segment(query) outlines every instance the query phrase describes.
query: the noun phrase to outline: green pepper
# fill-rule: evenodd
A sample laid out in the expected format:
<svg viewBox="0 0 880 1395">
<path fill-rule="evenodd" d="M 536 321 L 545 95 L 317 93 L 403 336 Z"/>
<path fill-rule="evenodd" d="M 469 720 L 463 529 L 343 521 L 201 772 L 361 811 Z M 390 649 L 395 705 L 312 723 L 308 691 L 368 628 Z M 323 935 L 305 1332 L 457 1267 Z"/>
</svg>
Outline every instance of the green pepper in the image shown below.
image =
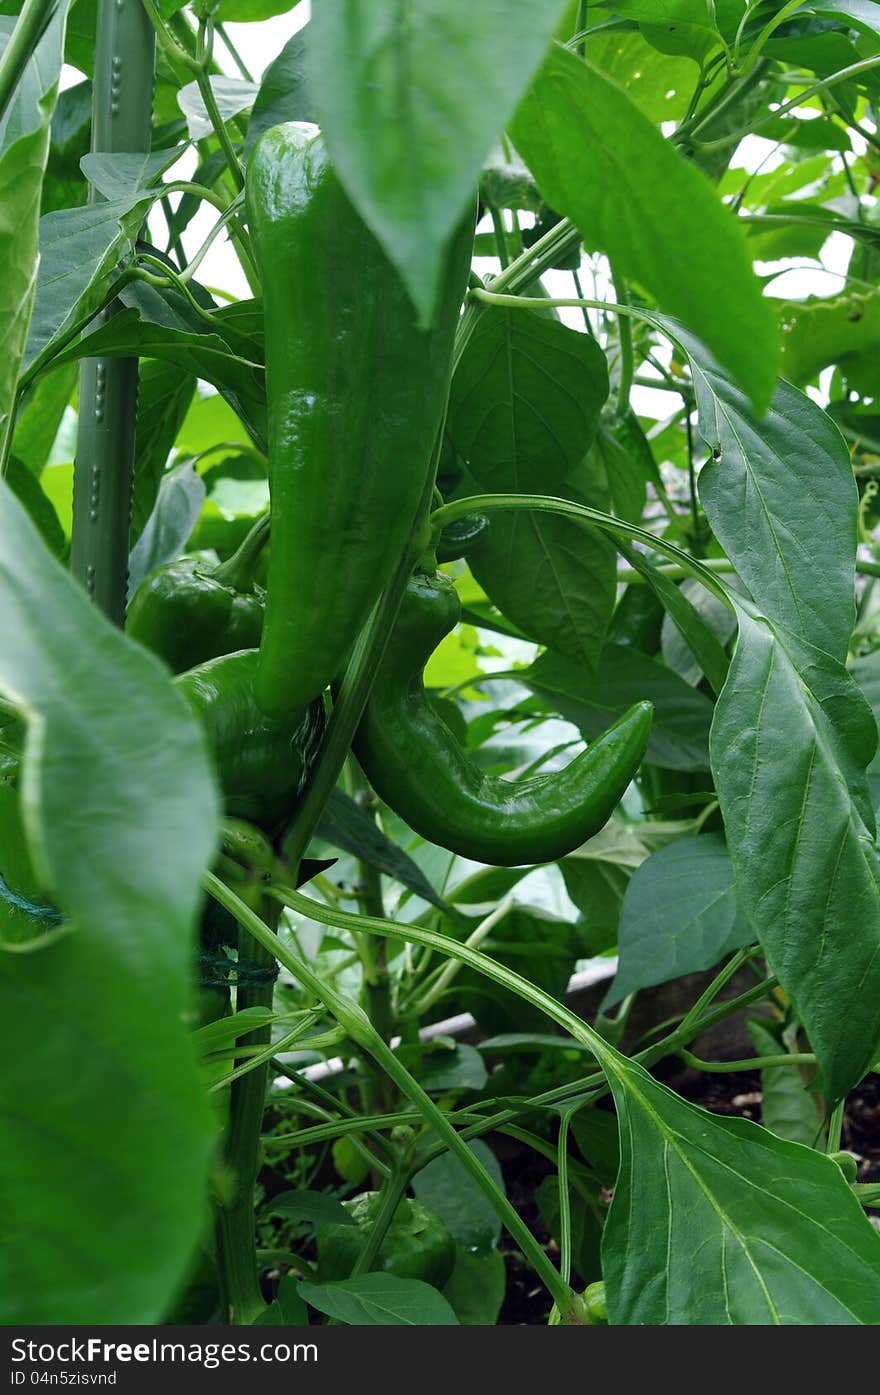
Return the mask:
<svg viewBox="0 0 880 1395">
<path fill-rule="evenodd" d="M 460 602 L 450 579 L 440 573 L 414 576 L 409 583 L 354 742 L 354 751 L 377 794 L 425 839 L 461 855 L 496 866 L 554 861 L 574 850 L 603 827 L 631 781 L 645 753 L 653 709 L 647 702 L 637 704 L 561 771 L 510 781 L 484 773 L 471 761 L 429 698 L 421 678 L 429 654 L 460 618 Z"/>
<path fill-rule="evenodd" d="M 256 683 L 257 702 L 270 715 L 300 710 L 333 680 L 406 546 L 426 484 L 447 393 L 453 340 L 470 265 L 474 218 L 466 219 L 450 243 L 434 323 L 421 328 L 405 287 L 378 242 L 356 212 L 329 163 L 318 128 L 306 123 L 288 123 L 267 130 L 256 143 L 248 161 L 246 191 L 249 225 L 262 281 L 268 414 L 268 447 L 273 543 L 269 562 L 267 606 Z"/>
<path fill-rule="evenodd" d="M 484 538 L 490 526 L 489 520 L 485 515 L 473 514 L 456 520 L 442 529 L 435 547 L 436 561 L 441 564 L 465 557 L 478 542 Z"/>
<path fill-rule="evenodd" d="M 371 1272 L 386 1272 L 401 1278 L 419 1279 L 439 1289 L 448 1281 L 455 1263 L 455 1242 L 440 1217 L 417 1201 L 404 1198 L 400 1202 L 371 1268 Z M 349 1213 L 354 1223 L 322 1223 L 317 1226 L 318 1280 L 324 1282 L 348 1278 L 374 1221 L 380 1199 L 379 1192 L 365 1192 L 342 1204 Z"/>
<path fill-rule="evenodd" d="M 227 813 L 265 828 L 273 828 L 291 814 L 302 790 L 325 725 L 323 702 L 317 702 L 299 712 L 279 718 L 268 717 L 256 705 L 253 686 L 257 663 L 257 650 L 252 649 L 217 657 L 178 676 L 175 682 L 206 731 Z"/>
<path fill-rule="evenodd" d="M 212 566 L 197 558 L 187 556 L 158 567 L 144 579 L 131 601 L 126 618 L 126 634 L 162 658 L 176 674 L 217 656 L 260 646 L 266 595 L 253 581 L 253 570 L 268 535 L 269 518 L 265 516 L 254 526 L 235 554 L 220 566 Z"/>
</svg>

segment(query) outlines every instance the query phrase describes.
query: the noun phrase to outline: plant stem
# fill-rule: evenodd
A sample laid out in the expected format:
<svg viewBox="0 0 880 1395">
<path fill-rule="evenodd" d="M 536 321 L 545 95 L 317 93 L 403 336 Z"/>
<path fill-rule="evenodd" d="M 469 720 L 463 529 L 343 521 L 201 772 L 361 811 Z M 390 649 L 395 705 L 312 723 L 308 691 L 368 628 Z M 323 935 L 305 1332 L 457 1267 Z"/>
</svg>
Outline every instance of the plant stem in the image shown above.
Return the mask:
<svg viewBox="0 0 880 1395">
<path fill-rule="evenodd" d="M 431 515 L 432 526 L 443 527 L 468 513 L 505 509 L 556 513 L 594 524 L 612 536 L 638 539 L 652 549 L 671 558 L 684 568 L 686 575 L 695 577 L 730 609 L 735 611 L 735 603 L 725 586 L 718 581 L 710 568 L 669 542 L 636 525 L 585 505 L 551 496 L 507 494 L 496 494 L 471 496 L 445 504 Z"/>
<path fill-rule="evenodd" d="M 305 988 L 322 1002 L 358 1045 L 384 1069 L 400 1090 L 412 1103 L 470 1175 L 493 1207 L 563 1314 L 571 1314 L 576 1306 L 570 1287 L 564 1282 L 542 1247 L 522 1220 L 512 1205 L 444 1114 L 374 1029 L 362 1009 L 320 979 L 306 963 L 291 952 L 238 896 L 212 873 L 207 872 L 204 879 L 206 888 L 270 954 L 274 954 Z M 334 912 L 350 928 L 356 928 L 359 917 L 341 912 Z M 285 889 L 285 898 L 291 894 L 308 907 L 312 904 L 309 900 Z M 462 953 L 477 954 L 461 946 Z M 520 984 L 526 982 L 513 975 Z"/>
<path fill-rule="evenodd" d="M 215 1207 L 217 1259 L 224 1310 L 228 1321 L 236 1325 L 249 1325 L 267 1305 L 260 1288 L 255 1245 L 254 1210 L 254 1188 L 259 1168 L 260 1137 L 268 1076 L 268 1058 L 262 1064 L 232 1083 L 229 1121 L 223 1152 L 225 1170 L 222 1195 L 218 1196 Z M 239 960 L 267 970 L 275 967 L 275 955 L 249 933 L 239 917 Z M 274 994 L 274 980 L 240 985 L 236 995 L 236 1011 L 255 1006 L 271 1007 Z M 243 1038 L 241 1044 L 267 1045 L 271 1038 L 271 1026 L 265 1026 Z M 264 905 L 261 884 L 256 882 L 245 894 L 261 909 Z M 277 923 L 281 909 L 276 908 L 272 919 Z"/>
<path fill-rule="evenodd" d="M 79 417 L 74 478 L 73 522 L 70 561 L 71 571 L 98 607 L 120 627 L 125 617 L 138 387 L 138 358 L 126 358 L 93 358 L 82 361 L 79 380 Z M 146 152 L 150 151 L 155 51 L 153 29 L 140 0 L 98 0 L 91 144 L 92 152 Z M 97 329 L 120 307 L 111 305 L 92 321 Z M 89 201 L 101 201 L 92 186 Z"/>
</svg>

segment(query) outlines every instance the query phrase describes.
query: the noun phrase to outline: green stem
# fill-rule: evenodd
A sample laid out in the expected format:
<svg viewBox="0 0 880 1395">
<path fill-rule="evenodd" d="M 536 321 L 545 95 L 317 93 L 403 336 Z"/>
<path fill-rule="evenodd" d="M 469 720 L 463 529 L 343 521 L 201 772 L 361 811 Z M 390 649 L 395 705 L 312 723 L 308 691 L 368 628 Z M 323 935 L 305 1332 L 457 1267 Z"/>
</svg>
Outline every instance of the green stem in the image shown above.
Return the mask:
<svg viewBox="0 0 880 1395">
<path fill-rule="evenodd" d="M 363 1011 L 357 1004 L 338 993 L 316 975 L 307 963 L 292 953 L 236 894 L 209 871 L 204 878 L 206 890 L 224 906 L 269 954 L 273 953 L 303 987 L 321 1001 L 359 1047 L 366 1052 L 384 1069 L 403 1095 L 408 1098 L 470 1175 L 497 1213 L 563 1314 L 571 1314 L 576 1308 L 572 1292 L 507 1198 L 443 1113 L 374 1029 Z M 347 927 L 357 929 L 364 918 L 341 912 L 333 912 Z M 285 889 L 284 899 L 291 895 L 310 908 L 311 901 Z M 511 975 L 517 982 L 535 993 L 518 975 Z M 461 954 L 478 954 L 460 945 Z M 578 1019 L 561 1009 L 576 1024 Z M 439 936 L 444 946 L 447 937 Z M 482 964 L 485 956 L 477 955 Z M 580 1024 L 579 1029 L 590 1031 Z"/>
<path fill-rule="evenodd" d="M 214 571 L 216 579 L 233 588 L 245 592 L 253 589 L 253 572 L 256 564 L 268 539 L 270 530 L 270 515 L 267 513 L 258 518 L 236 551 Z"/>
<path fill-rule="evenodd" d="M 125 617 L 135 445 L 139 364 L 137 356 L 121 358 L 89 358 L 82 361 L 79 374 L 79 412 L 74 481 L 70 570 L 102 612 L 121 628 Z M 141 153 L 150 151 L 155 47 L 148 17 L 138 0 L 99 0 L 97 8 L 91 144 L 92 152 Z M 112 304 L 93 321 L 96 328 L 112 316 L 120 306 Z M 101 202 L 94 188 L 90 189 L 90 202 Z"/>
<path fill-rule="evenodd" d="M 14 28 L 0 60 L 0 119 L 4 116 L 17 88 L 20 79 L 56 9 L 57 0 L 25 0 L 18 14 Z"/>
<path fill-rule="evenodd" d="M 771 1067 L 794 1065 L 816 1065 L 816 1056 L 811 1053 L 788 1053 L 731 1061 L 705 1061 L 697 1057 L 685 1049 L 681 1049 L 677 1054 L 688 1065 L 699 1071 L 713 1073 L 733 1073 L 760 1070 Z"/>
<path fill-rule="evenodd" d="M 445 504 L 431 515 L 432 526 L 442 527 L 470 513 L 505 509 L 555 513 L 592 523 L 612 536 L 638 539 L 653 550 L 671 558 L 684 568 L 686 575 L 695 577 L 730 609 L 735 611 L 735 605 L 726 587 L 718 581 L 711 569 L 676 546 L 640 527 L 588 506 L 549 495 L 496 494 L 471 496 Z"/>
<path fill-rule="evenodd" d="M 836 1105 L 831 1114 L 829 1121 L 826 1145 L 826 1152 L 830 1153 L 839 1152 L 841 1145 L 841 1138 L 845 1104 L 845 1099 Z"/>
<path fill-rule="evenodd" d="M 492 205 L 490 209 L 497 251 L 502 270 L 508 267 L 510 258 L 508 252 L 506 231 L 501 210 Z"/>
<path fill-rule="evenodd" d="M 692 137 L 692 145 L 703 154 L 737 144 L 748 135 L 753 134 L 761 127 L 778 119 L 816 95 L 843 81 L 847 81 L 880 66 L 880 56 L 862 60 L 819 80 L 806 88 L 795 97 L 754 120 L 750 126 L 730 135 L 711 141 L 700 142 Z M 704 122 L 695 128 L 694 136 L 700 130 Z"/>
<path fill-rule="evenodd" d="M 621 314 L 617 320 L 619 352 L 619 376 L 617 390 L 617 414 L 621 417 L 625 416 L 628 410 L 634 370 L 634 362 L 632 328 L 629 316 Z M 611 268 L 612 279 L 616 292 L 618 306 L 629 306 L 628 288 L 612 263 Z"/>
<path fill-rule="evenodd" d="M 254 80 L 237 49 L 228 35 L 223 24 L 215 20 L 215 32 L 220 38 L 233 60 L 240 74 L 245 81 L 253 82 Z"/>
<path fill-rule="evenodd" d="M 221 148 L 235 187 L 239 191 L 244 190 L 244 178 L 239 160 L 231 141 L 228 130 L 217 105 L 206 64 L 200 64 L 196 72 L 196 82 L 212 126 Z"/>
<path fill-rule="evenodd" d="M 379 1254 L 383 1240 L 392 1223 L 399 1204 L 405 1193 L 409 1176 L 409 1169 L 397 1164 L 385 1179 L 382 1186 L 378 1206 L 364 1244 L 353 1266 L 349 1277 L 353 1278 L 370 1271 Z"/>
<path fill-rule="evenodd" d="M 224 1142 L 224 1164 L 223 1193 L 216 1198 L 215 1212 L 218 1268 L 225 1314 L 230 1323 L 249 1326 L 266 1306 L 260 1287 L 255 1245 L 254 1190 L 260 1161 L 260 1137 L 269 1069 L 268 1059 L 232 1084 L 228 1130 Z M 275 956 L 260 940 L 251 935 L 239 916 L 239 958 L 265 970 L 275 967 Z M 239 985 L 235 1004 L 238 1011 L 255 1006 L 272 1007 L 274 982 Z M 264 1046 L 271 1040 L 271 1026 L 265 1026 L 244 1037 L 241 1044 Z M 264 906 L 261 886 L 257 883 L 249 894 L 258 906 Z M 273 919 L 277 922 L 281 910 L 277 907 Z M 249 913 L 259 920 L 252 907 Z M 247 903 L 235 898 L 243 906 Z"/>
</svg>

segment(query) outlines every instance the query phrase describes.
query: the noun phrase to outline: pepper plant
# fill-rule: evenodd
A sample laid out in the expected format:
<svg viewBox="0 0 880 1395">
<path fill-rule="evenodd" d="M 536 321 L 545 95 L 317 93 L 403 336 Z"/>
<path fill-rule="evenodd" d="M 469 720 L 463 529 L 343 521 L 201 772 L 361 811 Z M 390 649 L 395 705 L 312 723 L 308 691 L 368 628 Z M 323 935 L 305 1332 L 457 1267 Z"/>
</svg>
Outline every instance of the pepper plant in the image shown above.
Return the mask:
<svg viewBox="0 0 880 1395">
<path fill-rule="evenodd" d="M 0 370 L 0 1021 L 3 1025 L 0 1310 L 4 1323 L 491 1323 L 523 1320 L 510 1299 L 517 1273 L 541 1295 L 528 1320 L 572 1324 L 870 1324 L 880 1320 L 880 1180 L 850 1139 L 847 1108 L 880 1066 L 880 883 L 875 824 L 879 639 L 877 583 L 880 6 L 867 0 L 607 0 L 410 1 L 405 22 L 393 0 L 206 0 L 11 0 L 0 19 L 0 169 L 3 348 Z M 759 1071 L 762 1120 L 712 1114 L 674 1089 L 684 1063 L 696 1079 Z M 240 51 L 270 15 L 289 37 L 255 78 Z M 584 960 L 608 986 L 587 1012 L 565 994 Z M 649 1018 L 656 987 L 698 973 L 683 1007 Z M 728 1058 L 700 1055 L 720 1023 L 751 1044 Z"/>
</svg>

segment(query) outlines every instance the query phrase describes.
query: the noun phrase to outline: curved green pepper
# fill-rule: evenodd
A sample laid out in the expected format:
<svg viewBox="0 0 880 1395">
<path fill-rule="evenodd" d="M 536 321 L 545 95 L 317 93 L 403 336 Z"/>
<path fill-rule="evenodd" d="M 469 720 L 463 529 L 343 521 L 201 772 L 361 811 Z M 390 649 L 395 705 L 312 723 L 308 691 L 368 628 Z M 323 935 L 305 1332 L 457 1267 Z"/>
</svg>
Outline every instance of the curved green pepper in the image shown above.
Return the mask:
<svg viewBox="0 0 880 1395">
<path fill-rule="evenodd" d="M 400 1202 L 371 1268 L 371 1272 L 386 1272 L 401 1278 L 419 1279 L 441 1289 L 451 1275 L 455 1262 L 455 1242 L 440 1217 L 417 1201 L 404 1198 Z M 379 1192 L 365 1192 L 342 1204 L 349 1213 L 355 1224 L 323 1223 L 317 1226 L 318 1280 L 324 1282 L 348 1278 L 374 1221 L 380 1198 Z"/>
<path fill-rule="evenodd" d="M 253 583 L 252 571 L 268 535 L 268 516 L 260 519 L 234 555 L 226 562 L 213 567 L 195 557 L 184 557 L 157 568 L 144 579 L 132 599 L 126 616 L 126 634 L 163 659 L 176 674 L 219 655 L 259 647 L 263 623 L 265 593 Z"/>
<path fill-rule="evenodd" d="M 269 718 L 256 705 L 253 686 L 257 663 L 257 651 L 253 649 L 217 657 L 178 676 L 174 681 L 205 729 L 228 813 L 265 828 L 275 826 L 291 814 L 304 784 L 324 728 L 324 709 L 321 701 L 283 718 Z"/>
<path fill-rule="evenodd" d="M 354 208 L 329 164 L 319 130 L 305 122 L 272 127 L 258 139 L 248 161 L 246 191 L 249 225 L 262 278 L 273 543 L 269 562 L 267 607 L 256 682 L 257 702 L 270 715 L 301 709 L 332 681 L 405 548 L 426 483 L 448 386 L 452 346 L 470 264 L 474 219 L 466 219 L 450 245 L 434 324 L 422 329 L 400 277 Z"/>
<path fill-rule="evenodd" d="M 432 704 L 422 682 L 423 667 L 434 648 L 457 622 L 461 606 L 451 581 L 441 573 L 411 578 L 354 743 L 354 750 L 375 791 L 421 836 L 460 855 L 500 866 L 553 861 L 573 851 L 603 827 L 631 781 L 645 753 L 653 709 L 647 702 L 637 704 L 561 771 L 510 781 L 484 773 L 472 762 Z"/>
</svg>

